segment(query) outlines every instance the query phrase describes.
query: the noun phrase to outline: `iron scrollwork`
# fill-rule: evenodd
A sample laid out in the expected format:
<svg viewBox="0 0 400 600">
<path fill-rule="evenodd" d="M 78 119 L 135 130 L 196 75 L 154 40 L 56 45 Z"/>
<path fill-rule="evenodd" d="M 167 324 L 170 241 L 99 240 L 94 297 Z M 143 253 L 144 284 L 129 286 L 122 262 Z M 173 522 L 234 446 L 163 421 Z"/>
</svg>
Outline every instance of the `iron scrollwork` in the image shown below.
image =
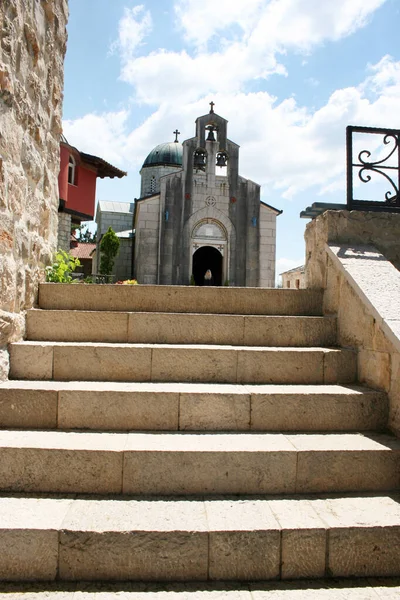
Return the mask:
<svg viewBox="0 0 400 600">
<path fill-rule="evenodd" d="M 400 210 L 400 130 L 349 126 L 346 131 L 347 143 L 347 205 L 349 209 L 362 208 L 368 208 L 368 210 Z M 390 187 L 384 194 L 384 200 L 359 200 L 354 198 L 353 193 L 353 168 L 358 169 L 358 178 L 364 183 L 369 183 L 372 178 L 372 174 L 376 174 L 380 175 L 386 179 Z M 358 154 L 358 162 L 353 162 L 353 133 L 363 133 L 368 134 L 383 135 L 383 143 L 385 146 L 393 144 L 393 146 L 387 154 L 382 158 L 375 160 L 371 160 L 372 153 L 368 150 L 361 150 Z M 397 165 L 389 164 L 390 158 L 397 156 Z"/>
</svg>

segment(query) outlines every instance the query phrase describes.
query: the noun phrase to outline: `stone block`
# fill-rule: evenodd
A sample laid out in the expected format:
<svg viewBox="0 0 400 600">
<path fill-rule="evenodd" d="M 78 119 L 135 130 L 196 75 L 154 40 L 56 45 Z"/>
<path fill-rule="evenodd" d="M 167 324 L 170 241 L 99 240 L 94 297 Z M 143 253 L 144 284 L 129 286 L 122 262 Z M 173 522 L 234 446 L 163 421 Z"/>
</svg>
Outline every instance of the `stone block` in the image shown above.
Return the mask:
<svg viewBox="0 0 400 600">
<path fill-rule="evenodd" d="M 152 349 L 151 381 L 219 382 L 236 383 L 237 354 L 235 350 L 222 347 L 202 346 L 157 346 Z"/>
<path fill-rule="evenodd" d="M 178 314 L 158 313 L 129 313 L 129 326 L 128 341 L 135 343 L 180 344 L 216 344 L 237 345 L 243 342 L 244 319 L 240 316 L 226 315 Z"/>
<path fill-rule="evenodd" d="M 332 576 L 337 577 L 398 576 L 398 567 L 400 560 L 400 526 L 396 527 L 356 527 L 346 530 L 331 531 L 329 535 L 329 571 Z"/>
<path fill-rule="evenodd" d="M 400 473 L 398 469 L 398 464 L 400 453 L 400 442 L 388 436 L 382 435 L 378 436 L 354 434 L 289 434 L 287 438 L 299 452 L 298 459 L 296 493 L 372 491 L 392 489 L 398 488 L 400 484 Z"/>
<path fill-rule="evenodd" d="M 313 508 L 311 503 L 304 499 L 298 498 L 293 500 L 280 499 L 276 500 L 272 499 L 269 503 L 270 508 L 282 530 L 281 571 L 281 579 L 294 579 L 323 577 L 325 573 L 326 551 L 326 526 Z"/>
<path fill-rule="evenodd" d="M 45 389 L 26 387 L 12 388 L 9 382 L 0 385 L 0 422 L 2 427 L 28 427 L 32 429 L 39 428 L 53 428 L 57 426 L 57 391 Z"/>
<path fill-rule="evenodd" d="M 206 393 L 192 392 L 180 393 L 179 426 L 180 430 L 230 430 L 234 431 L 241 430 L 248 430 L 250 427 L 250 395 L 240 391 L 233 392 L 216 390 L 214 394 L 212 391 Z"/>
<path fill-rule="evenodd" d="M 17 379 L 49 380 L 53 378 L 53 346 L 44 342 L 40 343 L 20 342 L 10 344 L 9 348 L 10 354 L 10 379 Z"/>
<path fill-rule="evenodd" d="M 244 344 L 252 346 L 291 346 L 313 347 L 334 345 L 336 340 L 336 318 L 309 317 L 280 317 L 246 316 L 244 320 Z"/>
<path fill-rule="evenodd" d="M 134 580 L 138 581 L 189 580 L 206 580 L 208 567 L 208 530 L 203 503 L 194 501 L 189 503 L 180 501 L 149 501 L 132 499 L 128 501 L 105 500 L 93 501 L 76 501 L 63 523 L 63 531 L 60 535 L 60 578 L 68 580 Z"/>
<path fill-rule="evenodd" d="M 72 342 L 118 342 L 123 343 L 127 341 L 128 315 L 123 313 L 87 311 L 57 311 L 56 316 L 53 311 L 30 310 L 27 314 L 27 338 L 33 340 L 44 340 Z M 53 327 L 56 320 L 58 327 Z"/>
<path fill-rule="evenodd" d="M 338 343 L 346 347 L 360 348 L 373 348 L 373 343 L 375 320 L 363 304 L 361 299 L 358 297 L 350 286 L 348 282 L 343 281 L 340 290 L 340 303 L 338 309 Z"/>
<path fill-rule="evenodd" d="M 279 577 L 280 549 L 280 527 L 266 502 L 254 501 L 246 501 L 217 500 L 205 502 L 206 512 L 210 530 L 209 553 L 209 579 L 240 580 L 273 579 Z"/>
<path fill-rule="evenodd" d="M 279 348 L 261 349 L 256 347 L 238 351 L 237 381 L 241 383 L 274 383 L 313 384 L 318 384 L 323 382 L 323 355 L 324 351 L 319 349 L 304 349 L 300 348 L 296 349 Z"/>
<path fill-rule="evenodd" d="M 354 383 L 357 379 L 357 353 L 352 350 L 342 348 L 340 349 L 332 349 L 324 351 L 323 366 L 323 381 L 325 384 L 346 383 Z"/>
<path fill-rule="evenodd" d="M 390 387 L 391 374 L 390 365 L 390 355 L 383 352 L 364 350 L 360 350 L 358 354 L 358 375 L 359 381 L 372 387 L 389 391 Z"/>
<path fill-rule="evenodd" d="M 245 387 L 251 395 L 251 429 L 263 431 L 330 431 L 381 430 L 385 428 L 387 423 L 388 403 L 385 394 L 371 390 L 338 386 L 248 386 Z"/>
<path fill-rule="evenodd" d="M 77 345 L 69 344 L 60 344 L 54 347 L 54 379 L 62 381 L 74 380 L 87 381 L 149 381 L 151 368 L 151 348 L 131 345 L 107 344 L 82 344 Z"/>
<path fill-rule="evenodd" d="M 88 390 L 84 387 L 72 390 L 63 390 L 59 391 L 58 427 L 62 429 L 75 429 L 83 428 L 99 430 L 178 430 L 178 420 L 179 393 L 163 389 L 153 390 L 145 384 L 109 384 L 105 390 L 104 385 L 100 384 L 92 384 Z"/>
<path fill-rule="evenodd" d="M 123 492 L 129 494 L 175 495 L 184 494 L 226 494 L 293 493 L 295 489 L 296 455 L 292 446 L 283 435 L 275 434 L 271 435 L 221 434 L 166 434 L 162 436 L 147 434 L 130 435 L 125 451 Z"/>
<path fill-rule="evenodd" d="M 53 581 L 57 578 L 58 558 L 58 531 L 42 531 L 28 528 L 21 530 L 0 530 L 0 581 Z"/>
<path fill-rule="evenodd" d="M 110 434 L 102 434 L 101 440 L 94 434 L 55 432 L 13 431 L 0 431 L 0 488 L 4 491 L 92 493 L 120 493 L 122 483 L 122 455 L 124 436 L 117 436 Z"/>
<path fill-rule="evenodd" d="M 57 575 L 58 553 L 58 531 L 71 503 L 71 500 L 59 499 L 12 497 L 1 497 L 0 502 L 0 577 L 2 581 L 8 580 L 23 581 L 50 581 L 55 579 Z"/>
<path fill-rule="evenodd" d="M 388 423 L 390 428 L 400 437 L 400 354 L 395 354 L 390 358 L 392 359 L 391 368 L 391 381 L 389 395 L 389 418 Z"/>
<path fill-rule="evenodd" d="M 163 581 L 167 580 L 182 581 L 204 581 L 207 577 L 208 534 L 196 532 L 145 532 L 140 531 L 119 533 L 113 532 L 73 532 L 63 531 L 60 535 L 60 575 L 61 579 L 78 581 L 107 580 Z"/>
</svg>

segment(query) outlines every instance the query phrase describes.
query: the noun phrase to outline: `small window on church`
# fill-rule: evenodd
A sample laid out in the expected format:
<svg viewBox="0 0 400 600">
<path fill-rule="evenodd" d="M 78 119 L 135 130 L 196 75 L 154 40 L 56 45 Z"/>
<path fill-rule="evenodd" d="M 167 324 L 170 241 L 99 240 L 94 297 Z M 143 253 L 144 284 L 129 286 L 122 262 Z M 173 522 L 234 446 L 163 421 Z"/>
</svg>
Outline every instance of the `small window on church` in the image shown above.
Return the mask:
<svg viewBox="0 0 400 600">
<path fill-rule="evenodd" d="M 216 159 L 215 174 L 221 176 L 227 176 L 227 172 L 228 158 L 227 154 L 224 152 L 218 152 L 216 156 Z"/>
<path fill-rule="evenodd" d="M 150 184 L 150 193 L 153 194 L 156 192 L 156 179 L 154 175 L 151 179 Z"/>
<path fill-rule="evenodd" d="M 203 171 L 204 172 L 206 168 L 207 160 L 207 155 L 205 151 L 201 149 L 197 149 L 194 154 L 193 165 L 195 172 Z"/>
<path fill-rule="evenodd" d="M 75 160 L 71 154 L 69 158 L 68 175 L 68 183 L 72 185 L 75 185 L 76 175 L 76 164 Z"/>
</svg>

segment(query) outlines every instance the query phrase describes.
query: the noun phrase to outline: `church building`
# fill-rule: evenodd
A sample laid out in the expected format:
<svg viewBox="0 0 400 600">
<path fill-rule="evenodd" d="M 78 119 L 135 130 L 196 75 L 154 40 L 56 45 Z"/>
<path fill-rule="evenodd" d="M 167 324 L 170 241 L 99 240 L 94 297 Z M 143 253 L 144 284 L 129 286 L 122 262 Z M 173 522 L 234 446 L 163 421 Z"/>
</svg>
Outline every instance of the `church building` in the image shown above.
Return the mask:
<svg viewBox="0 0 400 600">
<path fill-rule="evenodd" d="M 178 140 L 179 131 L 175 131 L 175 141 L 158 145 L 148 155 L 141 170 L 141 197 L 135 202 L 132 227 L 134 233 L 133 271 L 126 276 L 133 276 L 142 284 L 204 285 L 206 272 L 211 271 L 211 284 L 250 287 L 275 287 L 275 275 L 276 217 L 282 212 L 260 201 L 260 185 L 239 175 L 239 146 L 227 138 L 227 120 L 214 112 L 214 102 L 209 113 L 196 119 L 196 135 L 181 144 Z"/>
</svg>

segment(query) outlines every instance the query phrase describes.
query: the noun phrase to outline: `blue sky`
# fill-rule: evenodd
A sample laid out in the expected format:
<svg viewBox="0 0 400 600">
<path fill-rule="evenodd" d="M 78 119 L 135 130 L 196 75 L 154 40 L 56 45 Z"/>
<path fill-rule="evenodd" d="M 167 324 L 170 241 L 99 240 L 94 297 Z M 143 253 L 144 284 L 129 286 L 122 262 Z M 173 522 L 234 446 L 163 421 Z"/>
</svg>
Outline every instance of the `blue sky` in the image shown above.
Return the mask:
<svg viewBox="0 0 400 600">
<path fill-rule="evenodd" d="M 150 0 L 140 3 L 123 0 L 69 0 L 68 46 L 65 65 L 64 132 L 69 142 L 82 150 L 102 157 L 129 174 L 122 180 L 98 180 L 97 196 L 98 200 L 131 201 L 140 194 L 139 170 L 148 152 L 157 144 L 175 139 L 172 133 L 178 127 L 182 140 L 193 136 L 195 118 L 209 111 L 209 102 L 214 99 L 216 112 L 229 120 L 228 137 L 240 145 L 240 174 L 261 184 L 261 199 L 284 211 L 277 221 L 277 273 L 304 262 L 304 229 L 307 221 L 299 218 L 300 211 L 315 201 L 345 203 L 345 127 L 349 124 L 400 128 L 400 0 L 201 0 Z"/>
</svg>

